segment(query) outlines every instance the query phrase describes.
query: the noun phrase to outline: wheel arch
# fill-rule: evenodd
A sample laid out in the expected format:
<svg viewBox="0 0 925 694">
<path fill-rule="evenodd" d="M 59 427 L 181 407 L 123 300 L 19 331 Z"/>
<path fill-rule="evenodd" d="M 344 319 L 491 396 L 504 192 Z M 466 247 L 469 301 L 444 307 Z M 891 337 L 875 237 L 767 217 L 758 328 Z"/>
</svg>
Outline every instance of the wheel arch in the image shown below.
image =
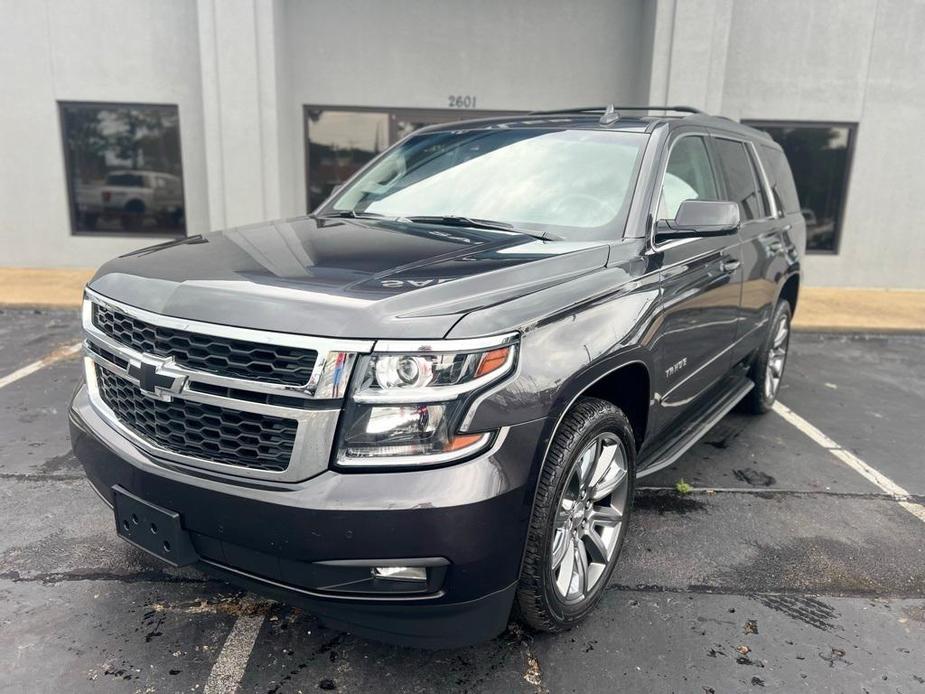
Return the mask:
<svg viewBox="0 0 925 694">
<path fill-rule="evenodd" d="M 550 423 L 540 464 L 544 462 L 550 446 L 565 416 L 581 396 L 595 397 L 609 402 L 620 408 L 631 422 L 638 451 L 646 436 L 649 410 L 652 399 L 651 370 L 648 361 L 638 354 L 626 355 L 615 362 L 611 360 L 594 368 L 587 370 L 560 391 L 557 403 L 549 417 Z"/>
<path fill-rule="evenodd" d="M 792 313 L 795 313 L 799 294 L 800 282 L 800 273 L 796 272 L 789 275 L 782 284 L 778 293 L 778 301 L 785 298 L 790 304 Z"/>
</svg>

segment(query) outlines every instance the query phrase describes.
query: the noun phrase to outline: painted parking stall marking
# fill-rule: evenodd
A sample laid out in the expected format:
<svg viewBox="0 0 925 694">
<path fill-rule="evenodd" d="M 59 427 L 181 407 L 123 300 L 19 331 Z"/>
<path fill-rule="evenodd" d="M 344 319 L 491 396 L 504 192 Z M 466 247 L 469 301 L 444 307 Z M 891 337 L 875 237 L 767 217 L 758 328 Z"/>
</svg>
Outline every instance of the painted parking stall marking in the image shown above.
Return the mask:
<svg viewBox="0 0 925 694">
<path fill-rule="evenodd" d="M 774 411 L 816 443 L 830 452 L 833 456 L 837 458 L 885 492 L 894 497 L 903 508 L 921 520 L 925 523 L 925 506 L 911 500 L 912 496 L 907 490 L 866 463 L 851 452 L 838 444 L 805 419 L 778 401 L 773 406 Z"/>
<path fill-rule="evenodd" d="M 40 359 L 16 370 L 9 374 L 0 378 L 0 388 L 10 385 L 46 367 L 79 353 L 82 348 L 82 342 L 69 345 L 62 346 Z"/>
<path fill-rule="evenodd" d="M 244 674 L 258 635 L 265 619 L 266 605 L 254 605 L 252 610 L 240 615 L 235 622 L 226 639 L 218 658 L 214 664 L 204 689 L 205 694 L 227 694 L 237 691 Z"/>
</svg>

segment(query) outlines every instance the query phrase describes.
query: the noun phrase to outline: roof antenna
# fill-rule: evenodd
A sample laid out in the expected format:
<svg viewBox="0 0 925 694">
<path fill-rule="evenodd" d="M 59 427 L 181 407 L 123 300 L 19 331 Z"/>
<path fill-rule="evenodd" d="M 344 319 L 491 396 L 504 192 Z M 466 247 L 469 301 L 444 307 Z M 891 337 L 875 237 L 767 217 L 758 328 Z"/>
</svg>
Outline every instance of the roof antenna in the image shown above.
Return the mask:
<svg viewBox="0 0 925 694">
<path fill-rule="evenodd" d="M 598 122 L 602 125 L 611 125 L 620 119 L 620 113 L 616 111 L 615 105 L 611 104 L 606 107 L 604 114 L 603 114 Z"/>
</svg>

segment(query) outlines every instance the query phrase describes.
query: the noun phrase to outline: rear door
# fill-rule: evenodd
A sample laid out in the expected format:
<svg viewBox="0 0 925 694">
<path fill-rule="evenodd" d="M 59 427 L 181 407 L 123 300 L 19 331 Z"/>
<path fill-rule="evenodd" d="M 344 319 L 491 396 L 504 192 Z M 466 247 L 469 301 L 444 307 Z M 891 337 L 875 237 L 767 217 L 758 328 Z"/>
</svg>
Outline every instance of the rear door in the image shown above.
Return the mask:
<svg viewBox="0 0 925 694">
<path fill-rule="evenodd" d="M 741 277 L 738 236 L 734 235 L 686 239 L 655 245 L 652 236 L 650 252 L 661 266 L 662 309 L 654 342 L 658 371 L 653 378 L 656 394 L 656 406 L 653 425 L 661 431 L 682 416 L 731 366 L 731 347 L 734 343 L 739 309 Z M 709 133 L 681 131 L 671 143 L 662 176 L 654 219 L 672 220 L 684 199 L 715 200 L 725 199 L 721 177 L 712 153 Z"/>
<path fill-rule="evenodd" d="M 770 318 L 778 287 L 778 278 L 785 265 L 778 263 L 782 249 L 781 226 L 774 202 L 769 195 L 764 173 L 758 159 L 754 144 L 746 140 L 718 135 L 714 137 L 714 147 L 723 175 L 727 198 L 739 204 L 741 221 L 739 236 L 741 242 L 742 278 L 740 308 L 737 325 L 736 342 L 732 355 L 733 364 L 744 358 L 760 344 L 764 336 L 763 328 Z"/>
</svg>

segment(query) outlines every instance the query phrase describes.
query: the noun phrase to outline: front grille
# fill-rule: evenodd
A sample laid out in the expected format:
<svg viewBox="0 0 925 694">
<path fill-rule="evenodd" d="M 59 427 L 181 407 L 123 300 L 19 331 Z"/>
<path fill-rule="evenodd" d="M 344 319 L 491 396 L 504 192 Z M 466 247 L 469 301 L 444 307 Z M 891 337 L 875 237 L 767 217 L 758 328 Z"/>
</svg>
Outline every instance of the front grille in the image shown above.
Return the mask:
<svg viewBox="0 0 925 694">
<path fill-rule="evenodd" d="M 297 427 L 296 420 L 242 411 L 176 398 L 169 402 L 158 401 L 145 395 L 129 381 L 97 365 L 96 372 L 100 396 L 122 424 L 141 437 L 174 453 L 255 470 L 281 472 L 288 467 L 293 451 Z"/>
<path fill-rule="evenodd" d="M 139 352 L 174 358 L 177 364 L 188 368 L 224 376 L 261 382 L 303 386 L 309 382 L 318 355 L 315 350 L 292 347 L 268 345 L 157 326 L 127 315 L 102 304 L 95 304 L 93 321 L 97 328 L 114 340 Z"/>
</svg>

